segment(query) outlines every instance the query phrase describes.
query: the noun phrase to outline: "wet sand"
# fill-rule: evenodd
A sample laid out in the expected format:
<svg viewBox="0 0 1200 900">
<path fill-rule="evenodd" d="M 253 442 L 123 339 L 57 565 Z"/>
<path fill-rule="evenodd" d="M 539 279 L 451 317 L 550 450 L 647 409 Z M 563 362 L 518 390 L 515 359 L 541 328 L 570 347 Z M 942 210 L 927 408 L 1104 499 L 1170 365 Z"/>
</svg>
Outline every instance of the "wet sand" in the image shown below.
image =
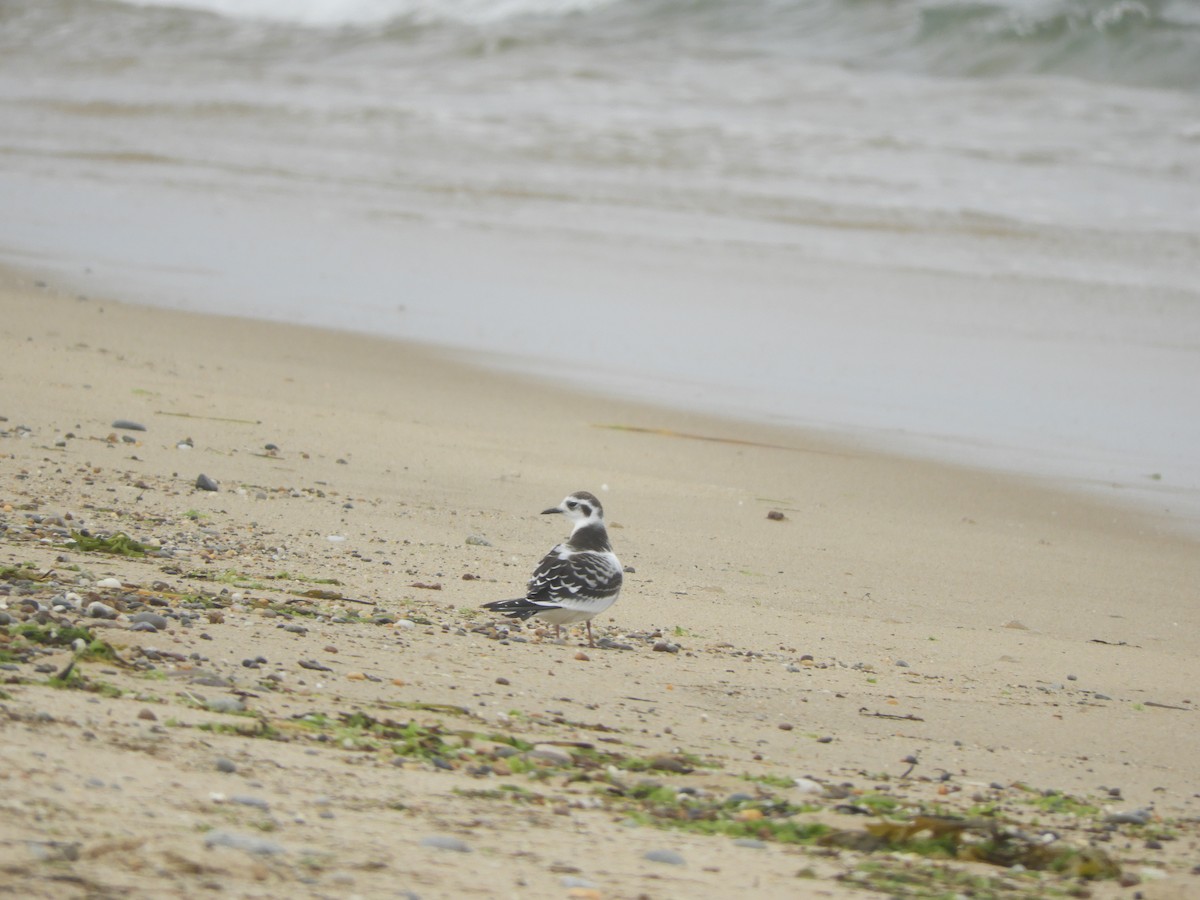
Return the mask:
<svg viewBox="0 0 1200 900">
<path fill-rule="evenodd" d="M 82 300 L 9 271 L 2 276 L 0 501 L 3 628 L 0 881 L 19 896 L 191 896 L 218 885 L 225 896 L 619 897 L 856 895 L 902 870 L 930 892 L 981 876 L 1002 896 L 1038 896 L 1087 875 L 1092 896 L 1184 897 L 1195 891 L 1200 733 L 1194 725 L 1200 639 L 1200 552 L 1163 519 L 990 473 L 879 455 L 851 442 L 572 393 L 532 379 L 496 375 L 415 346 L 319 330 Z M 578 488 L 603 498 L 616 551 L 630 570 L 620 602 L 593 624 L 610 646 L 594 648 L 490 617 L 478 605 L 518 594 L 539 555 L 564 536 L 563 521 L 536 514 Z M 939 835 L 955 853 L 1003 829 L 1016 860 L 1034 867 L 1039 834 L 1054 831 L 1058 874 L 891 852 L 916 848 L 908 834 L 870 835 L 867 826 L 936 812 L 965 818 Z M 125 557 L 69 542 L 84 531 L 102 541 L 124 532 L 149 554 Z M 82 653 L 54 643 L 67 625 L 88 626 Z M 164 616 L 161 630 L 134 630 L 138 612 Z M 201 473 L 219 483 L 216 492 L 194 487 Z M 98 602 L 118 617 L 88 615 Z"/>
</svg>

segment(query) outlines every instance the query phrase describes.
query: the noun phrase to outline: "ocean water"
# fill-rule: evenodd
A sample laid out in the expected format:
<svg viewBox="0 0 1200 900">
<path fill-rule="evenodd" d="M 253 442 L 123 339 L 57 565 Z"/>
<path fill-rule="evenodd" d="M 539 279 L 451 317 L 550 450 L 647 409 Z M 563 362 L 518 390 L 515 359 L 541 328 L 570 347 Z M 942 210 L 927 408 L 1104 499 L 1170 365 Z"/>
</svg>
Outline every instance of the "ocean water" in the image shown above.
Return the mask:
<svg viewBox="0 0 1200 900">
<path fill-rule="evenodd" d="M 1200 8 L 1190 0 L 141 0 L 5 0 L 0 5 L 0 259 L 145 303 L 318 324 L 437 344 L 483 362 L 645 399 L 848 435 L 875 446 L 1041 477 L 1165 511 L 1200 531 Z"/>
</svg>

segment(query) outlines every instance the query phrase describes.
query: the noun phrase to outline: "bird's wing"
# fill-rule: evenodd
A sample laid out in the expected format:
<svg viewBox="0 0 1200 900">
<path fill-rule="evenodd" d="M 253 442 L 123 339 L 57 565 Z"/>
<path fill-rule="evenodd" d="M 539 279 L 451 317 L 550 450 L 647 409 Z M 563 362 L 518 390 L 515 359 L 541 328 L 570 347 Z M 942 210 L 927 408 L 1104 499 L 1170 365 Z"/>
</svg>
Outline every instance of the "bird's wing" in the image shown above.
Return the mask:
<svg viewBox="0 0 1200 900">
<path fill-rule="evenodd" d="M 558 545 L 545 556 L 535 571 L 528 584 L 527 599 L 535 602 L 554 603 L 573 598 L 595 598 L 612 596 L 619 591 L 622 580 L 621 568 L 612 553 L 572 552 L 565 549 L 564 545 Z"/>
</svg>

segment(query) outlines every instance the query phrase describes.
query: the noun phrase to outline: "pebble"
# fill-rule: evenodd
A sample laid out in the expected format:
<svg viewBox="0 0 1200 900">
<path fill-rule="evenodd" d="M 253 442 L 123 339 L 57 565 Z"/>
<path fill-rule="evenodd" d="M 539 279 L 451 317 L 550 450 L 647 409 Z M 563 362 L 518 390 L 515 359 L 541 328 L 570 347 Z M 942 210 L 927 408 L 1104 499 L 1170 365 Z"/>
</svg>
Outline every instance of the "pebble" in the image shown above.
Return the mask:
<svg viewBox="0 0 1200 900">
<path fill-rule="evenodd" d="M 98 601 L 94 601 L 88 605 L 86 612 L 89 617 L 112 620 L 117 618 L 119 614 L 116 609 Z"/>
<path fill-rule="evenodd" d="M 556 746 L 548 744 L 539 744 L 526 754 L 528 758 L 542 760 L 557 765 L 566 766 L 572 764 L 573 760 L 570 754 Z"/>
<path fill-rule="evenodd" d="M 1104 818 L 1106 822 L 1114 824 L 1123 824 L 1144 825 L 1149 823 L 1152 819 L 1152 813 L 1146 808 L 1130 811 L 1126 811 L 1111 813 Z"/>
<path fill-rule="evenodd" d="M 590 656 L 586 653 L 582 651 L 578 651 L 574 657 L 576 660 L 583 661 L 590 661 Z"/>
<path fill-rule="evenodd" d="M 124 586 L 119 579 L 112 577 L 101 579 L 95 582 L 94 587 L 101 590 L 120 589 Z"/>
<path fill-rule="evenodd" d="M 463 853 L 471 852 L 470 846 L 461 839 L 450 836 L 435 835 L 426 837 L 421 840 L 421 846 Z"/>
<path fill-rule="evenodd" d="M 734 845 L 740 847 L 754 849 L 765 849 L 767 845 L 764 841 L 756 839 L 744 838 L 734 840 Z"/>
<path fill-rule="evenodd" d="M 823 795 L 825 792 L 825 786 L 814 780 L 802 777 L 794 778 L 794 785 L 799 793 L 809 795 Z"/>
<path fill-rule="evenodd" d="M 487 547 L 491 547 L 492 545 L 490 541 L 483 537 L 478 535 L 469 535 L 466 539 L 466 543 L 469 545 Z"/>
<path fill-rule="evenodd" d="M 39 841 L 28 841 L 27 845 L 32 855 L 39 860 L 58 861 L 74 861 L 78 859 L 81 844 L 77 842 Z"/>
<path fill-rule="evenodd" d="M 205 474 L 201 473 L 197 478 L 195 483 L 195 487 L 200 490 L 214 492 L 219 491 L 219 484 L 216 480 Z"/>
<path fill-rule="evenodd" d="M 134 421 L 122 419 L 118 419 L 113 422 L 111 428 L 144 432 L 148 429 L 144 425 Z"/>
<path fill-rule="evenodd" d="M 653 645 L 652 650 L 657 652 L 678 653 L 681 648 L 677 645 L 666 641 L 660 640 Z"/>
<path fill-rule="evenodd" d="M 141 720 L 153 721 L 157 721 L 157 717 L 155 713 L 148 708 L 144 708 L 139 711 L 137 718 Z"/>
<path fill-rule="evenodd" d="M 142 611 L 130 616 L 130 620 L 134 623 L 141 623 L 148 624 L 159 630 L 165 630 L 169 623 L 166 617 L 159 614 L 147 611 Z"/>
<path fill-rule="evenodd" d="M 148 622 L 138 622 L 133 624 L 130 630 L 135 632 L 156 633 L 160 630 Z"/>
<path fill-rule="evenodd" d="M 249 795 L 234 795 L 230 797 L 230 802 L 241 805 L 254 807 L 265 811 L 269 809 L 269 804 L 266 800 Z"/>
<path fill-rule="evenodd" d="M 304 635 L 308 633 L 308 629 L 301 625 L 294 623 L 291 623 L 284 625 L 283 630 L 289 633 Z"/>
<path fill-rule="evenodd" d="M 643 858 L 649 861 L 663 863 L 673 865 L 686 865 L 685 861 L 682 855 L 677 852 L 672 850 L 659 849 L 646 851 L 643 855 Z"/>
<path fill-rule="evenodd" d="M 245 711 L 246 707 L 243 701 L 236 697 L 218 697 L 206 702 L 206 706 L 210 711 L 222 713 L 232 713 Z"/>
<path fill-rule="evenodd" d="M 230 759 L 223 757 L 218 757 L 215 761 L 215 768 L 220 772 L 230 774 L 236 772 L 236 766 Z"/>
<path fill-rule="evenodd" d="M 631 651 L 635 648 L 631 644 L 619 642 L 607 637 L 603 637 L 597 642 L 597 646 L 606 649 L 612 649 L 626 651 Z"/>
<path fill-rule="evenodd" d="M 217 829 L 206 833 L 204 841 L 206 847 L 224 846 L 262 856 L 281 855 L 284 851 L 282 846 L 275 842 L 255 836 L 245 835 L 222 829 Z"/>
<path fill-rule="evenodd" d="M 189 679 L 189 683 L 202 686 L 213 687 L 232 687 L 233 683 L 232 680 L 213 673 L 203 673 Z"/>
<path fill-rule="evenodd" d="M 576 888 L 583 889 L 595 889 L 598 887 L 596 883 L 580 877 L 568 875 L 561 879 L 561 886 L 568 889 Z"/>
<path fill-rule="evenodd" d="M 910 667 L 908 663 L 904 660 L 896 660 L 894 665 L 898 667 Z"/>
</svg>

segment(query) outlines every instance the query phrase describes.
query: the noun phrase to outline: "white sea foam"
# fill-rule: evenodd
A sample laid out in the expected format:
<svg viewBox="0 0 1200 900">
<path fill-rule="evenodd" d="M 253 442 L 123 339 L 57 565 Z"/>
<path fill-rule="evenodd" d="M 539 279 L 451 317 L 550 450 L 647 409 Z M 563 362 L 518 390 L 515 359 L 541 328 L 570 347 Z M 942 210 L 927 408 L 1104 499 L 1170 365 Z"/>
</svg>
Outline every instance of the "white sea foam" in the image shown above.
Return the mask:
<svg viewBox="0 0 1200 900">
<path fill-rule="evenodd" d="M 619 0 L 121 0 L 134 5 L 194 10 L 235 18 L 270 21 L 316 27 L 377 24 L 399 19 L 409 19 L 420 22 L 455 21 L 470 23 L 489 23 L 526 15 L 558 15 L 597 8 Z"/>
</svg>

